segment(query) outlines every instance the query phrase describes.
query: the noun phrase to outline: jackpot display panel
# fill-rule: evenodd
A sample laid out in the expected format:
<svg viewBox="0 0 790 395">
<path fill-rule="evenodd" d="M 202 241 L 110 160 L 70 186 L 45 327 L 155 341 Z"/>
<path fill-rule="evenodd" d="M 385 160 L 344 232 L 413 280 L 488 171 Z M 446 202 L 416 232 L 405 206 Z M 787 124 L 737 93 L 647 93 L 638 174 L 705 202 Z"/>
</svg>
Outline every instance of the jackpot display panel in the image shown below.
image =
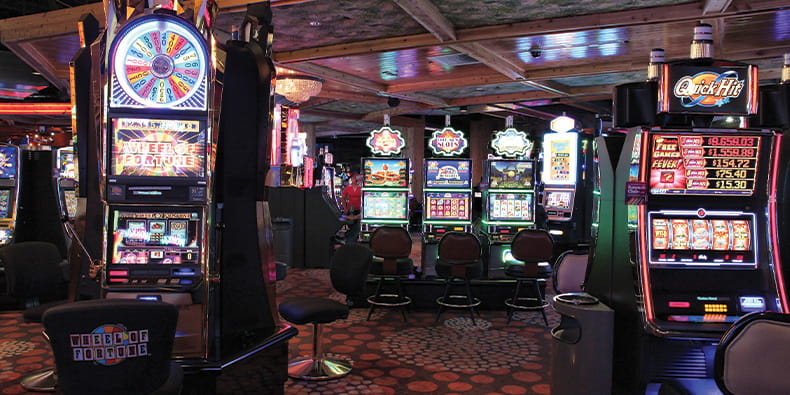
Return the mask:
<svg viewBox="0 0 790 395">
<path fill-rule="evenodd" d="M 748 312 L 765 310 L 784 311 L 786 302 L 778 264 L 775 200 L 776 186 L 772 175 L 776 170 L 775 135 L 745 130 L 698 133 L 686 133 L 679 131 L 649 130 L 637 141 L 641 157 L 639 179 L 648 186 L 647 203 L 636 206 L 639 267 L 645 306 L 646 321 L 655 333 L 692 333 L 697 336 L 717 337 L 733 322 Z M 736 207 L 749 210 L 732 210 Z"/>
<path fill-rule="evenodd" d="M 515 234 L 522 229 L 535 226 L 535 179 L 536 164 L 531 160 L 488 160 L 485 166 L 484 179 L 489 188 L 483 193 L 483 209 L 481 230 L 487 238 L 489 244 L 486 274 L 489 279 L 502 279 L 507 278 L 504 273 L 506 260 L 510 259 L 510 243 Z"/>
<path fill-rule="evenodd" d="M 409 181 L 410 161 L 406 158 L 380 157 L 362 158 L 361 166 L 363 178 L 362 189 L 362 210 L 360 240 L 367 241 L 377 228 L 385 225 L 408 226 Z"/>
<path fill-rule="evenodd" d="M 20 159 L 20 149 L 14 145 L 0 144 L 0 246 L 12 243 L 14 239 L 14 234 L 16 226 L 17 212 L 19 197 L 19 187 L 20 179 L 19 175 Z"/>
</svg>

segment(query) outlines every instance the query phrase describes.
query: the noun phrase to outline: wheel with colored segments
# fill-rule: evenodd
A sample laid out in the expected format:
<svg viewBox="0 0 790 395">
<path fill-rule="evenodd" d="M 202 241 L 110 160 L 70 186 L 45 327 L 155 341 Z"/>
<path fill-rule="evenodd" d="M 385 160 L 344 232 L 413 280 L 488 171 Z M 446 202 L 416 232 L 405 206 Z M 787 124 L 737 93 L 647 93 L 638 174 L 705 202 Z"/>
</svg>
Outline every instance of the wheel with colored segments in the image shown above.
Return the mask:
<svg viewBox="0 0 790 395">
<path fill-rule="evenodd" d="M 205 42 L 196 29 L 177 17 L 164 15 L 153 15 L 135 20 L 123 28 L 112 45 L 112 86 L 110 100 L 110 107 L 153 108 L 169 108 L 189 110 L 205 110 L 207 94 L 207 67 L 208 59 Z"/>
</svg>

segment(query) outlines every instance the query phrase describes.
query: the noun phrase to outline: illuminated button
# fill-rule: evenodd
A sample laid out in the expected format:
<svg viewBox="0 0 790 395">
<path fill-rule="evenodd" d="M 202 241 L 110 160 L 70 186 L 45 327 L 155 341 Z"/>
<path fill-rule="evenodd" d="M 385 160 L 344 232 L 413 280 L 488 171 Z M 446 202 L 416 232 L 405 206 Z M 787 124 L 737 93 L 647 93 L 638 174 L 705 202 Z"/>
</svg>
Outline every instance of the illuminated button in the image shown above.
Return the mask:
<svg viewBox="0 0 790 395">
<path fill-rule="evenodd" d="M 163 284 L 161 285 L 167 284 L 168 280 L 168 279 L 161 278 L 157 280 L 158 285 L 159 284 Z"/>
<path fill-rule="evenodd" d="M 706 322 L 725 322 L 726 320 L 726 315 L 722 314 L 705 314 L 703 317 L 703 321 Z"/>
<path fill-rule="evenodd" d="M 190 279 L 182 279 L 180 282 L 180 284 L 184 285 L 188 285 L 193 283 L 194 282 Z"/>
<path fill-rule="evenodd" d="M 114 276 L 128 276 L 128 270 L 110 270 L 109 272 L 109 276 L 113 277 Z"/>
<path fill-rule="evenodd" d="M 689 308 L 690 306 L 690 302 L 684 301 L 670 301 L 667 305 L 671 308 Z"/>
<path fill-rule="evenodd" d="M 706 304 L 705 303 L 704 308 L 705 313 L 726 313 L 728 309 L 726 304 Z"/>
<path fill-rule="evenodd" d="M 124 278 L 110 278 L 109 281 L 113 283 L 128 283 L 129 280 Z"/>
</svg>

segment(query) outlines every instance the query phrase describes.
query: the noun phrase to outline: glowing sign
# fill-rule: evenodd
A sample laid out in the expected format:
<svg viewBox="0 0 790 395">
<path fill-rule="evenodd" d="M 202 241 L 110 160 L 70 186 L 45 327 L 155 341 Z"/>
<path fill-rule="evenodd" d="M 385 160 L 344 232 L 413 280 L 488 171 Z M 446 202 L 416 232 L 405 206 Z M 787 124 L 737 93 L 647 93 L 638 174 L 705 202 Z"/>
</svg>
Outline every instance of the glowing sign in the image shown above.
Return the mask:
<svg viewBox="0 0 790 395">
<path fill-rule="evenodd" d="M 726 67 L 697 66 L 684 61 L 664 65 L 659 85 L 659 112 L 680 113 L 727 114 L 752 114 L 756 112 L 757 102 L 756 84 L 757 78 L 757 68 L 750 65 L 736 64 Z"/>
<path fill-rule="evenodd" d="M 432 136 L 429 140 L 428 144 L 434 154 L 442 156 L 452 156 L 461 154 L 468 145 L 467 139 L 464 136 L 463 132 L 458 131 L 447 125 L 445 128 L 433 132 Z"/>
<path fill-rule="evenodd" d="M 204 177 L 206 152 L 205 132 L 199 121 L 118 118 L 113 120 L 113 132 L 110 174 L 116 176 L 159 176 L 182 177 Z"/>
<path fill-rule="evenodd" d="M 578 140 L 578 133 L 546 133 L 543 141 L 545 155 L 544 157 L 543 180 L 546 185 L 575 185 L 577 180 Z"/>
<path fill-rule="evenodd" d="M 497 131 L 494 135 L 491 146 L 497 156 L 512 157 L 527 156 L 530 154 L 532 147 L 532 143 L 525 132 L 516 130 L 515 128 L 508 128 L 503 131 Z"/>
<path fill-rule="evenodd" d="M 402 149 L 405 147 L 405 142 L 399 130 L 394 130 L 388 126 L 383 126 L 382 128 L 371 131 L 370 135 L 366 141 L 366 145 L 370 148 L 373 154 L 385 156 L 400 154 Z"/>
<path fill-rule="evenodd" d="M 205 42 L 197 31 L 178 17 L 166 15 L 152 15 L 132 21 L 125 26 L 114 41 L 111 52 L 111 76 L 110 107 L 142 108 L 166 108 L 184 110 L 207 110 L 207 67 L 208 59 Z"/>
</svg>

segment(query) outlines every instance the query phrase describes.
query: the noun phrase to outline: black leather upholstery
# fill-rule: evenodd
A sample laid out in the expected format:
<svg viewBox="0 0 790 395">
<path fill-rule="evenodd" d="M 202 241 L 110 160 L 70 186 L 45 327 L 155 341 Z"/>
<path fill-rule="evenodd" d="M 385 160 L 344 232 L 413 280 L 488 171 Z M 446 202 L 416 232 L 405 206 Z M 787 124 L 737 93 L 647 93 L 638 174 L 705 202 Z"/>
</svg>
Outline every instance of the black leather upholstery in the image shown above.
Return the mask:
<svg viewBox="0 0 790 395">
<path fill-rule="evenodd" d="M 374 275 L 409 275 L 413 273 L 413 263 L 409 256 L 412 249 L 412 243 L 411 236 L 405 228 L 397 226 L 383 226 L 376 229 L 371 238 L 369 243 L 371 251 L 373 252 L 374 258 L 370 271 Z"/>
<path fill-rule="evenodd" d="M 90 395 L 95 394 L 129 394 L 180 393 L 181 382 L 171 376 L 182 374 L 179 365 L 171 365 L 171 356 L 178 316 L 177 306 L 161 302 L 130 299 L 100 299 L 76 302 L 54 307 L 45 312 L 42 321 L 52 347 L 58 376 L 58 386 L 64 394 Z"/>
<path fill-rule="evenodd" d="M 511 263 L 506 266 L 505 274 L 515 277 L 525 277 L 548 278 L 550 275 L 550 271 L 540 270 L 538 264 L 542 262 L 549 262 L 553 256 L 553 241 L 550 235 L 545 230 L 533 229 L 521 229 L 512 240 L 511 251 L 513 258 L 521 262 L 515 264 Z"/>
<path fill-rule="evenodd" d="M 341 319 L 347 318 L 349 313 L 349 308 L 346 304 L 338 302 L 334 300 L 323 298 L 311 298 L 306 297 L 287 300 L 279 304 L 279 312 L 284 319 L 292 323 L 300 325 L 311 323 L 329 323 Z"/>
<path fill-rule="evenodd" d="M 474 234 L 466 232 L 448 232 L 441 238 L 437 247 L 438 253 L 436 264 L 436 271 L 439 277 L 445 278 L 445 287 L 443 296 L 437 299 L 438 309 L 436 316 L 437 323 L 445 308 L 468 308 L 472 324 L 476 325 L 474 315 L 474 308 L 480 304 L 481 300 L 472 296 L 471 284 L 470 280 L 480 278 L 483 272 L 483 267 L 481 257 L 481 246 L 479 240 Z M 465 294 L 452 294 L 452 285 L 463 285 Z"/>
</svg>

